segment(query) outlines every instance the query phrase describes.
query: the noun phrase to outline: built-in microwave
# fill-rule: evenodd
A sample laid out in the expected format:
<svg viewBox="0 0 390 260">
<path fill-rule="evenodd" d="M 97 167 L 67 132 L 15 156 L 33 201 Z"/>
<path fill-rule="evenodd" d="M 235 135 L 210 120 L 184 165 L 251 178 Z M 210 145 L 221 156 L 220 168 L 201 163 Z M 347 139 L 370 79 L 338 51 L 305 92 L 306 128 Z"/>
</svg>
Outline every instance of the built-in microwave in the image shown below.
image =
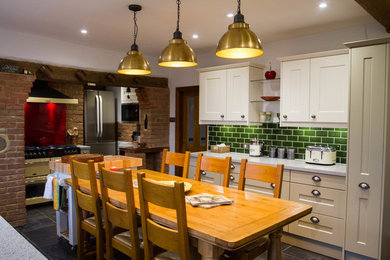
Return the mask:
<svg viewBox="0 0 390 260">
<path fill-rule="evenodd" d="M 139 104 L 133 103 L 124 103 L 126 104 L 121 104 L 121 121 L 124 122 L 132 122 L 139 123 L 139 119 L 140 113 Z"/>
</svg>

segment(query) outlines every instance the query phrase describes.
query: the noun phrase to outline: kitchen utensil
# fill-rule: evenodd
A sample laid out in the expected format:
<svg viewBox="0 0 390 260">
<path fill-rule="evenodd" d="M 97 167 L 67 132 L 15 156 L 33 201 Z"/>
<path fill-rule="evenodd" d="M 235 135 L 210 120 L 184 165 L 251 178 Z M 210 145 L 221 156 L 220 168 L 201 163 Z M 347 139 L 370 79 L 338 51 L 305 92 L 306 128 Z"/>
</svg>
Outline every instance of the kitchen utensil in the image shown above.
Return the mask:
<svg viewBox="0 0 390 260">
<path fill-rule="evenodd" d="M 320 164 L 325 165 L 332 165 L 336 163 L 336 152 L 335 148 L 327 146 L 328 147 L 320 146 L 309 146 L 307 147 L 306 148 L 305 159 L 306 163 Z"/>
<path fill-rule="evenodd" d="M 278 148 L 277 150 L 278 154 L 278 158 L 283 159 L 285 158 L 286 149 L 284 148 Z"/>
<path fill-rule="evenodd" d="M 294 160 L 295 158 L 295 148 L 288 148 L 287 151 L 287 159 Z"/>
<path fill-rule="evenodd" d="M 255 157 L 259 157 L 263 155 L 264 153 L 264 142 L 263 142 L 256 138 L 255 138 L 251 140 L 250 148 L 249 149 L 250 151 L 249 156 Z"/>
<path fill-rule="evenodd" d="M 280 99 L 280 96 L 262 96 L 261 98 L 266 101 L 275 101 Z"/>
<path fill-rule="evenodd" d="M 269 153 L 269 157 L 271 158 L 275 158 L 276 157 L 277 149 L 276 147 L 270 147 Z"/>
</svg>

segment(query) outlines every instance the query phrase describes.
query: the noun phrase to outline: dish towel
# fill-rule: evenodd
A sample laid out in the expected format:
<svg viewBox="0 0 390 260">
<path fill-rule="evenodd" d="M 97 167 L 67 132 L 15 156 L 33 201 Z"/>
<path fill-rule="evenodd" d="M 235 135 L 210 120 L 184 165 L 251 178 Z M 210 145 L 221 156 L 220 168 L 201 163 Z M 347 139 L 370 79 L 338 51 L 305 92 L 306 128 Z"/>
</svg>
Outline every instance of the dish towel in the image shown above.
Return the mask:
<svg viewBox="0 0 390 260">
<path fill-rule="evenodd" d="M 53 186 L 52 181 L 53 183 L 53 178 L 55 178 L 59 180 L 59 183 L 57 183 L 61 186 L 65 186 L 65 179 L 67 179 L 71 178 L 71 175 L 58 172 L 57 172 L 47 175 L 47 179 L 43 196 L 43 198 L 48 199 L 53 199 Z"/>
</svg>

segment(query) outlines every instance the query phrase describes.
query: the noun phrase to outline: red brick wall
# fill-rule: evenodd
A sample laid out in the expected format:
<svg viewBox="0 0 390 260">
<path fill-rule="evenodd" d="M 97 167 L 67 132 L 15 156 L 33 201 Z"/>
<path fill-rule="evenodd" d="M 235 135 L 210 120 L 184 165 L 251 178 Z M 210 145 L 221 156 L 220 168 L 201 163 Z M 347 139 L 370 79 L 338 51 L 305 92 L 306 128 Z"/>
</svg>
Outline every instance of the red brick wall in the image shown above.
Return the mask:
<svg viewBox="0 0 390 260">
<path fill-rule="evenodd" d="M 133 131 L 137 131 L 137 124 L 135 123 L 118 123 L 118 141 L 128 142 L 132 142 L 132 138 L 131 137 L 133 133 Z"/>
<path fill-rule="evenodd" d="M 83 111 L 84 90 L 84 86 L 81 84 L 57 83 L 53 82 L 49 82 L 49 87 L 53 88 L 66 95 L 74 99 L 78 99 L 78 104 L 66 104 L 66 129 L 73 129 L 73 127 L 77 127 L 78 131 L 78 135 L 77 144 L 82 145 L 84 141 L 83 138 L 84 127 L 83 122 L 83 117 L 84 109 Z"/>
<path fill-rule="evenodd" d="M 169 88 L 141 88 L 136 90 L 137 97 L 140 105 L 141 113 L 140 123 L 141 125 L 141 142 L 146 143 L 147 147 L 169 147 L 169 110 L 170 106 L 169 95 Z M 148 118 L 148 127 L 149 128 L 145 129 L 144 121 L 146 114 Z"/>
<path fill-rule="evenodd" d="M 35 76 L 28 76 L 20 74 L 0 73 L 0 134 L 6 134 L 10 142 L 9 148 L 7 152 L 0 154 L 0 215 L 6 219 L 12 226 L 19 226 L 26 223 L 25 196 L 25 176 L 24 153 L 24 105 L 32 86 L 32 82 L 35 80 Z"/>
</svg>

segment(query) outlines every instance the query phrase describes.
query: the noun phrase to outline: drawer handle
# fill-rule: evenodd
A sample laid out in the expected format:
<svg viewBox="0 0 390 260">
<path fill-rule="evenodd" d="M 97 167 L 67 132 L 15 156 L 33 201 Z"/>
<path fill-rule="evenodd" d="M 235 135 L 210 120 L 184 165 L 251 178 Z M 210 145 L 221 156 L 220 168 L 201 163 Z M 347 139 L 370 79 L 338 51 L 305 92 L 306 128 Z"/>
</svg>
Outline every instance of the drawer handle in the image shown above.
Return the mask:
<svg viewBox="0 0 390 260">
<path fill-rule="evenodd" d="M 222 113 L 220 116 L 223 120 L 224 116 Z"/>
<path fill-rule="evenodd" d="M 245 115 L 241 115 L 241 118 L 244 119 L 245 117 Z"/>
<path fill-rule="evenodd" d="M 311 193 L 316 197 L 320 196 L 321 195 L 320 191 L 316 190 L 313 190 Z"/>
<path fill-rule="evenodd" d="M 235 165 L 233 164 L 231 164 L 230 169 L 233 170 L 235 169 Z"/>
<path fill-rule="evenodd" d="M 229 177 L 231 181 L 234 181 L 235 179 L 236 178 L 232 175 L 229 176 L 231 177 Z"/>
<path fill-rule="evenodd" d="M 318 219 L 319 218 L 312 216 L 314 217 L 312 217 L 309 219 L 313 222 L 311 223 L 317 224 L 321 221 Z"/>
<path fill-rule="evenodd" d="M 322 179 L 318 176 L 313 176 L 312 179 L 314 182 L 320 182 L 321 180 Z"/>
<path fill-rule="evenodd" d="M 311 115 L 311 118 L 314 119 L 316 118 L 316 115 Z"/>
<path fill-rule="evenodd" d="M 283 118 L 286 119 L 287 119 L 287 115 L 283 115 Z"/>
<path fill-rule="evenodd" d="M 273 183 L 270 184 L 271 188 L 275 189 L 273 188 L 275 188 L 275 184 Z"/>
<path fill-rule="evenodd" d="M 368 183 L 363 182 L 358 185 L 361 189 L 366 190 L 370 189 L 370 187 Z"/>
<path fill-rule="evenodd" d="M 206 172 L 202 170 L 201 173 L 202 175 L 206 175 Z"/>
</svg>

